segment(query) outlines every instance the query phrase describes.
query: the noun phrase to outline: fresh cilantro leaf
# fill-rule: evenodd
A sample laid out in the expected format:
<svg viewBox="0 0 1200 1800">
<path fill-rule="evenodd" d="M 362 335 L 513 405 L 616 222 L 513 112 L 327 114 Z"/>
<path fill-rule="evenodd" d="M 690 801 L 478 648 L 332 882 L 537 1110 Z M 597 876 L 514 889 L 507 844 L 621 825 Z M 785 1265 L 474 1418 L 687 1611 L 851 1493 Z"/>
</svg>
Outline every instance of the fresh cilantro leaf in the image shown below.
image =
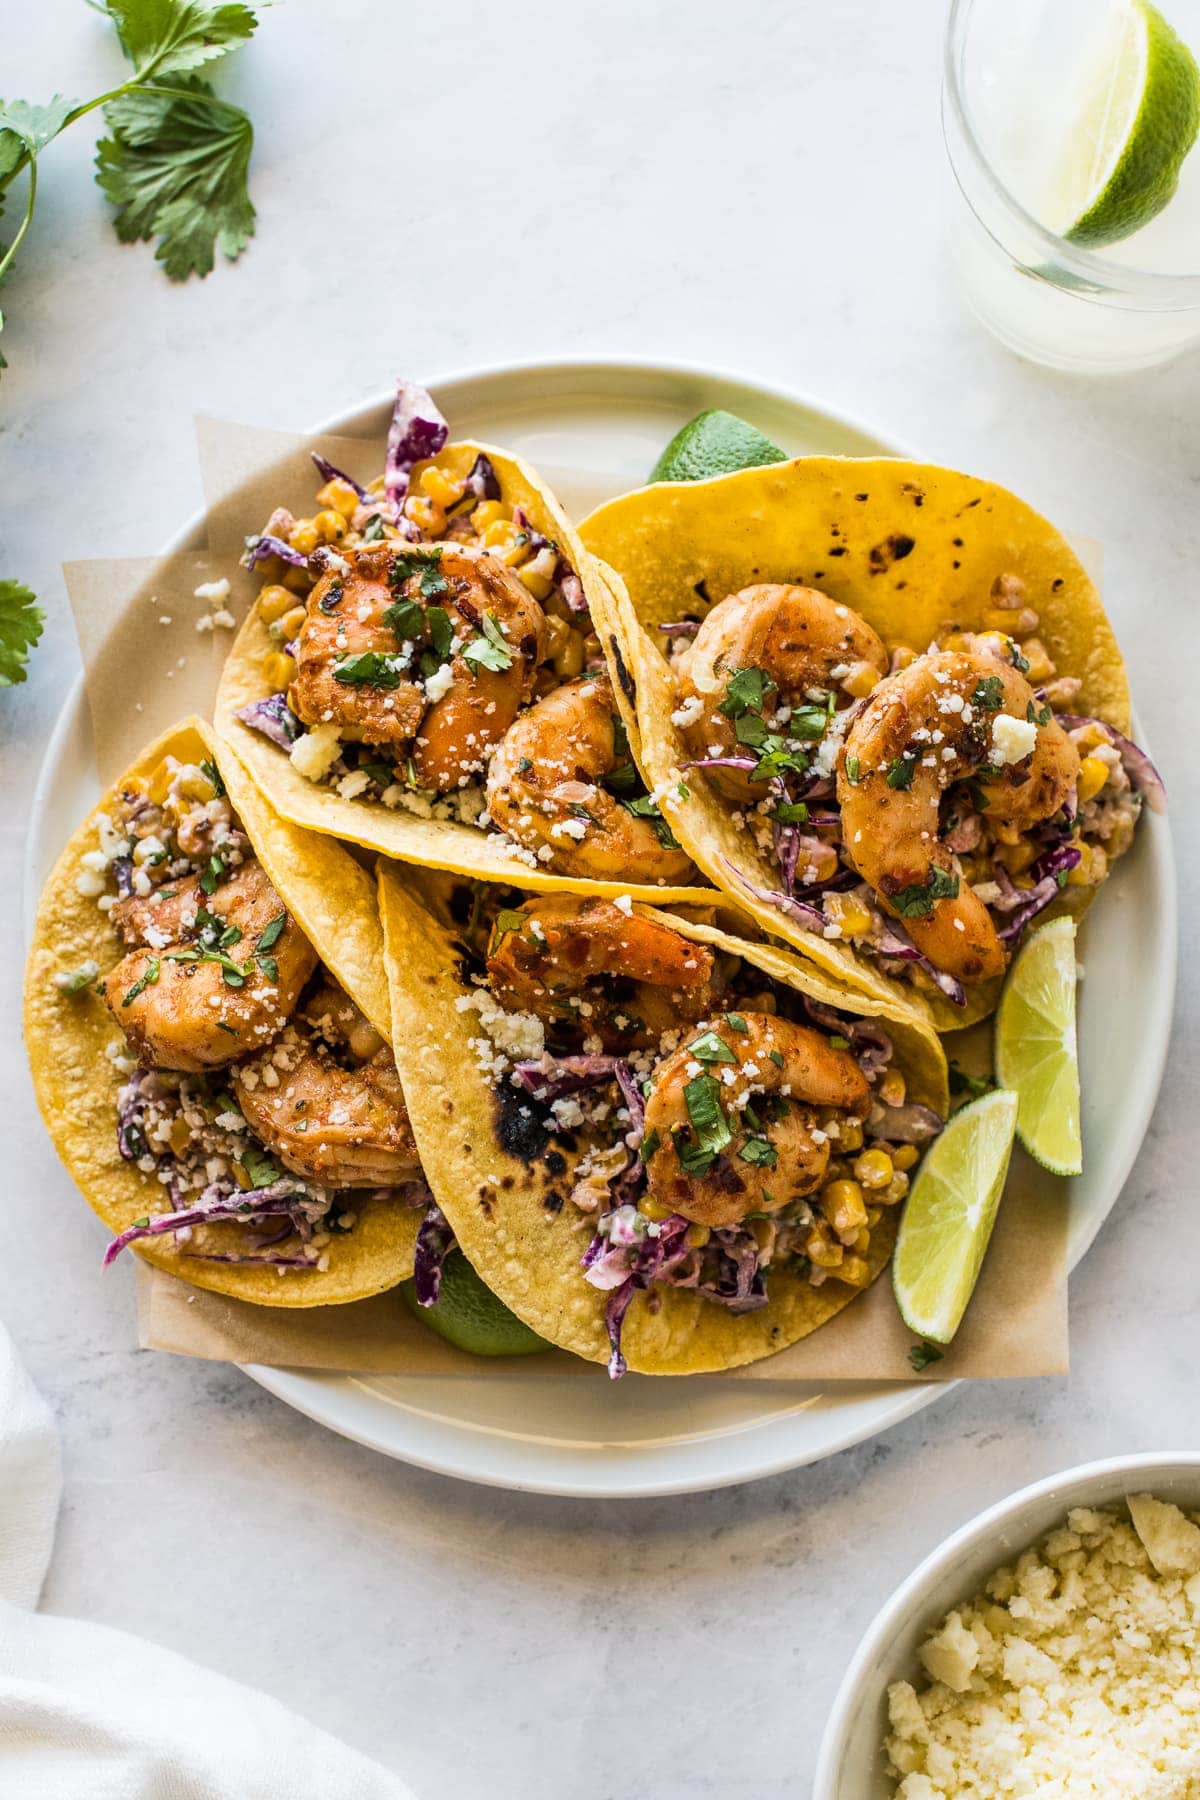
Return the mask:
<svg viewBox="0 0 1200 1800">
<path fill-rule="evenodd" d="M 464 648 L 463 658 L 476 669 L 483 668 L 498 672 L 510 669 L 513 661 L 512 651 L 493 614 L 486 614 L 482 620 L 483 637 L 475 639 Z"/>
<path fill-rule="evenodd" d="M 765 670 L 756 667 L 735 670 L 728 683 L 725 698 L 718 710 L 727 717 L 737 720 L 749 713 L 761 713 L 766 698 L 769 693 L 777 691 L 776 684 Z"/>
<path fill-rule="evenodd" d="M 1027 704 L 1026 721 L 1034 723 L 1039 726 L 1043 726 L 1050 722 L 1052 715 L 1052 710 L 1048 704 L 1038 708 L 1035 701 L 1031 699 Z"/>
<path fill-rule="evenodd" d="M 756 749 L 765 745 L 771 735 L 766 724 L 760 715 L 750 712 L 745 712 L 737 717 L 735 725 L 735 736 L 738 743 Z"/>
<path fill-rule="evenodd" d="M 943 1359 L 944 1351 L 933 1344 L 923 1340 L 911 1346 L 908 1353 L 908 1360 L 913 1371 L 919 1373 L 931 1364 Z"/>
<path fill-rule="evenodd" d="M 1029 659 L 1025 657 L 1016 643 L 1011 643 L 1011 663 L 1022 674 L 1028 673 L 1031 665 Z"/>
<path fill-rule="evenodd" d="M 689 1054 L 699 1062 L 709 1064 L 736 1064 L 737 1058 L 735 1054 L 714 1030 L 708 1030 L 687 1047 Z"/>
<path fill-rule="evenodd" d="M 226 862 L 219 853 L 213 852 L 200 875 L 199 884 L 204 893 L 211 897 L 226 873 Z"/>
<path fill-rule="evenodd" d="M 0 103 L 0 188 L 7 185 L 29 156 L 36 156 L 64 128 L 76 104 L 57 94 L 45 105 L 33 105 L 21 100 Z"/>
<path fill-rule="evenodd" d="M 644 1162 L 648 1162 L 658 1149 L 661 1141 L 660 1135 L 656 1127 L 652 1129 L 644 1136 L 639 1151 L 640 1159 Z"/>
<path fill-rule="evenodd" d="M 799 825 L 807 822 L 809 815 L 808 805 L 803 802 L 779 802 L 772 810 L 770 816 L 774 822 L 784 825 Z"/>
<path fill-rule="evenodd" d="M 242 110 L 216 98 L 209 84 L 191 75 L 176 75 L 173 89 L 134 88 L 107 104 L 103 112 L 111 134 L 97 146 L 97 182 L 116 210 L 115 226 L 122 243 L 159 238 L 155 255 L 173 281 L 212 272 L 217 247 L 231 261 L 241 254 L 254 230 L 255 213 L 245 184 L 254 135 L 249 118 Z"/>
<path fill-rule="evenodd" d="M 368 651 L 343 658 L 334 665 L 333 674 L 337 682 L 350 686 L 365 686 L 392 691 L 399 686 L 403 665 L 398 657 L 374 651 Z"/>
<path fill-rule="evenodd" d="M 255 1189 L 266 1187 L 282 1179 L 281 1172 L 275 1163 L 256 1146 L 249 1145 L 240 1160 Z"/>
<path fill-rule="evenodd" d="M 698 1155 L 711 1161 L 733 1141 L 733 1134 L 721 1105 L 721 1083 L 710 1074 L 701 1074 L 686 1083 L 684 1089 L 685 1106 L 695 1137 L 695 1149 Z"/>
<path fill-rule="evenodd" d="M 916 766 L 916 754 L 906 750 L 888 764 L 886 777 L 887 785 L 893 789 L 906 790 L 911 788 Z"/>
<path fill-rule="evenodd" d="M 783 1053 L 777 1049 L 773 1049 L 768 1052 L 770 1060 L 778 1066 L 783 1068 L 785 1060 Z"/>
<path fill-rule="evenodd" d="M 417 601 L 402 599 L 388 606 L 382 614 L 382 623 L 391 629 L 399 641 L 415 641 L 421 632 L 424 620 L 424 610 Z"/>
<path fill-rule="evenodd" d="M 791 772 L 802 774 L 807 773 L 809 765 L 807 757 L 800 751 L 790 749 L 782 737 L 773 734 L 767 736 L 760 748 L 759 760 L 750 775 L 750 780 L 756 782 L 767 781 Z"/>
<path fill-rule="evenodd" d="M 381 515 L 377 512 L 366 521 L 361 534 L 363 543 L 376 542 L 382 540 L 384 536 L 384 523 Z"/>
<path fill-rule="evenodd" d="M 732 1030 L 741 1034 L 748 1033 L 748 1027 L 744 1016 L 739 1013 L 727 1012 L 724 1016 L 726 1021 Z"/>
<path fill-rule="evenodd" d="M 808 705 L 794 709 L 786 727 L 790 736 L 806 741 L 819 741 L 827 730 L 833 710 L 833 698 L 832 693 L 824 706 Z"/>
<path fill-rule="evenodd" d="M 157 983 L 160 976 L 161 966 L 158 958 L 150 957 L 147 961 L 142 975 L 136 979 L 123 997 L 122 1008 L 128 1008 L 136 998 L 149 987 Z"/>
<path fill-rule="evenodd" d="M 435 653 L 440 662 L 444 662 L 451 656 L 454 637 L 454 625 L 449 613 L 443 607 L 431 606 L 426 609 L 426 624 Z"/>
<path fill-rule="evenodd" d="M 907 886 L 891 897 L 891 905 L 900 917 L 922 917 L 930 914 L 936 901 L 945 898 L 955 898 L 959 892 L 959 877 L 935 865 L 924 883 Z"/>
<path fill-rule="evenodd" d="M 850 1040 L 841 1034 L 830 1035 L 828 1042 L 831 1048 L 842 1050 L 849 1050 L 850 1046 Z"/>
<path fill-rule="evenodd" d="M 26 680 L 26 663 L 29 650 L 37 644 L 41 638 L 45 615 L 37 605 L 32 590 L 16 580 L 0 580 L 0 687 L 15 685 Z"/>
<path fill-rule="evenodd" d="M 778 1157 L 775 1147 L 764 1137 L 749 1137 L 738 1154 L 740 1160 L 756 1166 L 772 1168 L 777 1167 Z"/>
<path fill-rule="evenodd" d="M 256 950 L 261 951 L 269 951 L 276 945 L 287 922 L 288 915 L 285 908 L 267 923 L 256 941 Z"/>
<path fill-rule="evenodd" d="M 270 983 L 278 984 L 278 966 L 275 958 L 256 951 L 253 959 L 264 979 Z"/>
<path fill-rule="evenodd" d="M 861 765 L 860 760 L 857 756 L 847 755 L 844 764 L 846 774 L 851 785 L 857 785 L 861 778 Z"/>
<path fill-rule="evenodd" d="M 72 996 L 77 995 L 88 987 L 95 979 L 98 973 L 98 966 L 95 961 L 89 960 L 74 970 L 56 977 L 55 984 L 61 993 Z"/>
<path fill-rule="evenodd" d="M 220 798 L 224 797 L 226 793 L 225 785 L 215 760 L 211 759 L 202 759 L 199 766 L 201 771 L 213 786 L 215 797 Z"/>
<path fill-rule="evenodd" d="M 501 908 L 497 913 L 493 929 L 493 938 L 498 939 L 514 931 L 520 932 L 528 921 L 528 914 L 518 909 Z"/>
<path fill-rule="evenodd" d="M 1003 703 L 1004 695 L 1003 679 L 998 676 L 987 676 L 980 680 L 971 695 L 971 704 L 982 711 L 997 712 Z"/>
<path fill-rule="evenodd" d="M 234 3 L 211 5 L 201 0 L 106 0 L 98 9 L 106 13 L 114 23 L 121 46 L 140 79 L 188 72 L 216 59 L 249 40 L 258 22 L 248 6 Z"/>
<path fill-rule="evenodd" d="M 657 802 L 649 794 L 632 800 L 624 800 L 620 802 L 633 816 L 649 820 L 659 842 L 664 848 L 679 850 L 680 846 L 671 829 L 669 823 L 663 816 Z"/>
<path fill-rule="evenodd" d="M 640 777 L 634 764 L 630 761 L 624 761 L 613 768 L 602 779 L 602 783 L 606 790 L 617 797 L 633 793 L 640 784 Z"/>
</svg>

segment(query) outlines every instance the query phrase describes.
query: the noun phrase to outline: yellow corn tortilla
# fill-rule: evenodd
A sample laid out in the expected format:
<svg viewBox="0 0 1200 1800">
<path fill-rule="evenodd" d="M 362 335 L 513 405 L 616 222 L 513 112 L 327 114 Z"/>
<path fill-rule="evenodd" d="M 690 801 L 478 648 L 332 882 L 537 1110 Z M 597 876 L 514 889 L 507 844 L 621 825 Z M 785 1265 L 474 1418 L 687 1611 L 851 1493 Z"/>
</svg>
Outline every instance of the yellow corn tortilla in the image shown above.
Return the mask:
<svg viewBox="0 0 1200 1800">
<path fill-rule="evenodd" d="M 235 750 L 278 814 L 298 825 L 351 842 L 403 861 L 542 891 L 572 891 L 615 896 L 627 893 L 661 902 L 689 893 L 690 889 L 598 882 L 585 877 L 568 877 L 526 863 L 506 850 L 498 835 L 450 820 L 423 819 L 401 808 L 392 809 L 373 799 L 344 799 L 333 787 L 309 781 L 294 768 L 287 754 L 237 718 L 238 711 L 271 691 L 262 674 L 263 659 L 277 648 L 255 605 L 235 639 L 223 671 L 214 711 L 217 734 Z M 414 467 L 414 483 L 428 466 L 436 466 L 454 478 L 467 474 L 479 454 L 490 457 L 506 503 L 522 507 L 536 530 L 560 543 L 583 584 L 594 624 L 609 660 L 614 691 L 636 755 L 636 721 L 628 676 L 623 684 L 611 647 L 616 640 L 610 592 L 595 560 L 584 548 L 556 499 L 525 462 L 490 446 L 464 441 L 448 445 L 439 455 Z"/>
<path fill-rule="evenodd" d="M 104 1002 L 91 986 L 75 996 L 59 990 L 53 977 L 93 960 L 103 972 L 126 952 L 95 900 L 76 891 L 82 855 L 96 845 L 96 815 L 111 805 L 121 781 L 105 794 L 65 848 L 41 895 L 27 969 L 24 1017 L 25 1037 L 39 1106 L 54 1145 L 88 1203 L 115 1236 L 148 1212 L 161 1211 L 161 1184 L 121 1158 L 116 1144 L 116 1096 L 125 1078 L 105 1055 L 108 1045 L 125 1043 Z M 199 718 L 188 718 L 149 747 L 122 779 L 148 775 L 167 754 L 186 762 L 215 759 L 237 814 L 278 893 L 325 963 L 376 1028 L 390 1040 L 391 1014 L 373 880 L 358 862 L 332 840 L 304 833 L 273 814 L 236 758 Z M 302 1307 L 349 1302 L 393 1286 L 411 1274 L 420 1211 L 362 1194 L 351 1231 L 331 1237 L 328 1270 L 279 1275 L 274 1269 L 200 1262 L 167 1236 L 131 1246 L 145 1261 L 196 1286 L 264 1305 Z M 214 1223 L 212 1239 L 236 1247 L 240 1227 Z"/>
<path fill-rule="evenodd" d="M 559 1156 L 557 1175 L 544 1154 L 522 1155 L 519 1091 L 503 1109 L 489 1078 L 481 1072 L 470 1040 L 483 1034 L 477 1013 L 455 1004 L 472 989 L 463 979 L 454 926 L 444 906 L 449 885 L 381 864 L 380 896 L 393 1008 L 393 1035 L 414 1129 L 432 1190 L 469 1260 L 504 1303 L 539 1334 L 588 1360 L 606 1362 L 610 1351 L 604 1319 L 606 1295 L 586 1282 L 579 1264 L 591 1233 L 570 1202 L 571 1172 Z M 663 1288 L 635 1297 L 625 1320 L 622 1347 L 631 1370 L 676 1375 L 716 1371 L 764 1357 L 811 1333 L 851 1302 L 857 1291 L 831 1280 L 818 1289 L 783 1271 L 770 1275 L 768 1306 L 738 1317 L 688 1291 Z M 913 1099 L 947 1115 L 947 1062 L 935 1032 L 909 1011 L 850 996 L 778 944 L 750 944 L 715 926 L 650 908 L 637 908 L 693 939 L 733 953 L 822 1003 L 885 1018 Z M 900 1208 L 891 1208 L 873 1230 L 867 1258 L 874 1280 L 890 1258 Z"/>
<path fill-rule="evenodd" d="M 979 984 L 962 1007 L 882 973 L 872 958 L 840 942 L 807 931 L 744 887 L 779 889 L 778 871 L 733 822 L 730 808 L 697 769 L 684 772 L 685 800 L 678 787 L 688 753 L 670 717 L 675 702 L 673 685 L 655 625 L 688 616 L 702 618 L 712 604 L 756 582 L 789 582 L 813 586 L 860 612 L 891 650 L 902 643 L 920 652 L 950 629 L 980 629 L 997 575 L 1017 575 L 1039 617 L 1038 631 L 1061 675 L 1078 676 L 1083 688 L 1072 710 L 1102 718 L 1127 733 L 1130 697 L 1122 657 L 1094 585 L 1063 535 L 1024 501 L 996 484 L 948 469 L 900 460 L 813 457 L 697 482 L 648 486 L 600 506 L 579 527 L 585 545 L 616 572 L 608 578 L 613 614 L 636 685 L 640 766 L 676 836 L 706 876 L 800 954 L 854 991 L 921 1010 L 943 1030 L 963 1028 L 994 1010 L 1001 982 Z M 1054 910 L 1082 912 L 1092 891 L 1070 888 Z"/>
</svg>

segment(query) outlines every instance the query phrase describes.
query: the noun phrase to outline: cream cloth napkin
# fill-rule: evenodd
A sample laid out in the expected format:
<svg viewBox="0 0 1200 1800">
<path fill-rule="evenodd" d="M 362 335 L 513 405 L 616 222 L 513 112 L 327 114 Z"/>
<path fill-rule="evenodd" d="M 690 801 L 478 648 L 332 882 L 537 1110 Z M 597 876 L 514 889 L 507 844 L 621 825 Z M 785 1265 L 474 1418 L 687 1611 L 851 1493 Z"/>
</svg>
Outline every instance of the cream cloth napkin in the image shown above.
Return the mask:
<svg viewBox="0 0 1200 1800">
<path fill-rule="evenodd" d="M 21 1800 L 227 1800 L 414 1800 L 406 1785 L 270 1699 L 144 1641 L 103 1626 L 37 1614 L 35 1608 L 50 1557 L 61 1490 L 59 1446 L 52 1418 L 0 1325 L 0 1795 Z"/>
</svg>

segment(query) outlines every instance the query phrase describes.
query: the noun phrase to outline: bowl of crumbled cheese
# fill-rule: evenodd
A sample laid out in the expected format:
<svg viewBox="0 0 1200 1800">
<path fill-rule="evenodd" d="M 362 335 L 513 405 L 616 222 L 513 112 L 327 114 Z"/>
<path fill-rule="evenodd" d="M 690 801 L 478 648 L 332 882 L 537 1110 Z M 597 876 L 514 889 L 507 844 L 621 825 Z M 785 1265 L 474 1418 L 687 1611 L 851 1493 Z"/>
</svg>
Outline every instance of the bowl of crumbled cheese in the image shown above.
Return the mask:
<svg viewBox="0 0 1200 1800">
<path fill-rule="evenodd" d="M 867 1631 L 837 1695 L 820 1752 L 813 1800 L 1012 1800 L 1019 1796 L 1053 1796 L 1055 1800 L 1200 1800 L 1200 1454 L 1142 1454 L 1078 1467 L 1025 1488 L 972 1520 L 935 1551 L 894 1594 Z"/>
</svg>

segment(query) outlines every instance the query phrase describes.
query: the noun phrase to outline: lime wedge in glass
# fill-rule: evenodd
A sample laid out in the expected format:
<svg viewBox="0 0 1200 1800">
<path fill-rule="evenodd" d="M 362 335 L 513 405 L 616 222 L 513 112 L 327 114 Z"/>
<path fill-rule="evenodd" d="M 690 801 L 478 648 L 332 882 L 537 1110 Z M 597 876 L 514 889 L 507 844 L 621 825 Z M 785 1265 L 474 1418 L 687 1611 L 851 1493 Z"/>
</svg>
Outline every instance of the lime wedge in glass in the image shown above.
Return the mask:
<svg viewBox="0 0 1200 1800">
<path fill-rule="evenodd" d="M 483 1282 L 461 1251 L 455 1249 L 443 1263 L 440 1296 L 432 1307 L 421 1307 L 416 1300 L 414 1281 L 401 1283 L 401 1295 L 415 1317 L 458 1348 L 480 1356 L 524 1356 L 553 1348 L 512 1313 Z"/>
<path fill-rule="evenodd" d="M 905 1206 L 893 1260 L 893 1288 L 904 1323 L 921 1338 L 944 1344 L 954 1337 L 973 1291 L 984 1259 L 1009 1166 L 1017 1113 L 1017 1095 L 999 1088 L 963 1108 L 952 1117 L 923 1160 Z"/>
<path fill-rule="evenodd" d="M 1158 215 L 1174 195 L 1182 164 L 1200 129 L 1200 71 L 1191 52 L 1148 0 L 1108 0 L 1103 43 L 1071 109 L 1047 223 L 1070 241 L 1093 248 L 1130 236 Z"/>
<path fill-rule="evenodd" d="M 649 478 L 651 483 L 701 480 L 743 469 L 787 460 L 786 453 L 756 428 L 727 411 L 715 409 L 702 412 L 682 427 L 661 454 Z"/>
<path fill-rule="evenodd" d="M 1072 1175 L 1082 1172 L 1080 1097 L 1076 1031 L 1076 979 L 1075 920 L 1064 916 L 1033 932 L 1022 947 L 1009 973 L 997 1014 L 994 1055 L 997 1080 L 1018 1095 L 1017 1136 L 1036 1161 L 1055 1174 Z"/>
</svg>

